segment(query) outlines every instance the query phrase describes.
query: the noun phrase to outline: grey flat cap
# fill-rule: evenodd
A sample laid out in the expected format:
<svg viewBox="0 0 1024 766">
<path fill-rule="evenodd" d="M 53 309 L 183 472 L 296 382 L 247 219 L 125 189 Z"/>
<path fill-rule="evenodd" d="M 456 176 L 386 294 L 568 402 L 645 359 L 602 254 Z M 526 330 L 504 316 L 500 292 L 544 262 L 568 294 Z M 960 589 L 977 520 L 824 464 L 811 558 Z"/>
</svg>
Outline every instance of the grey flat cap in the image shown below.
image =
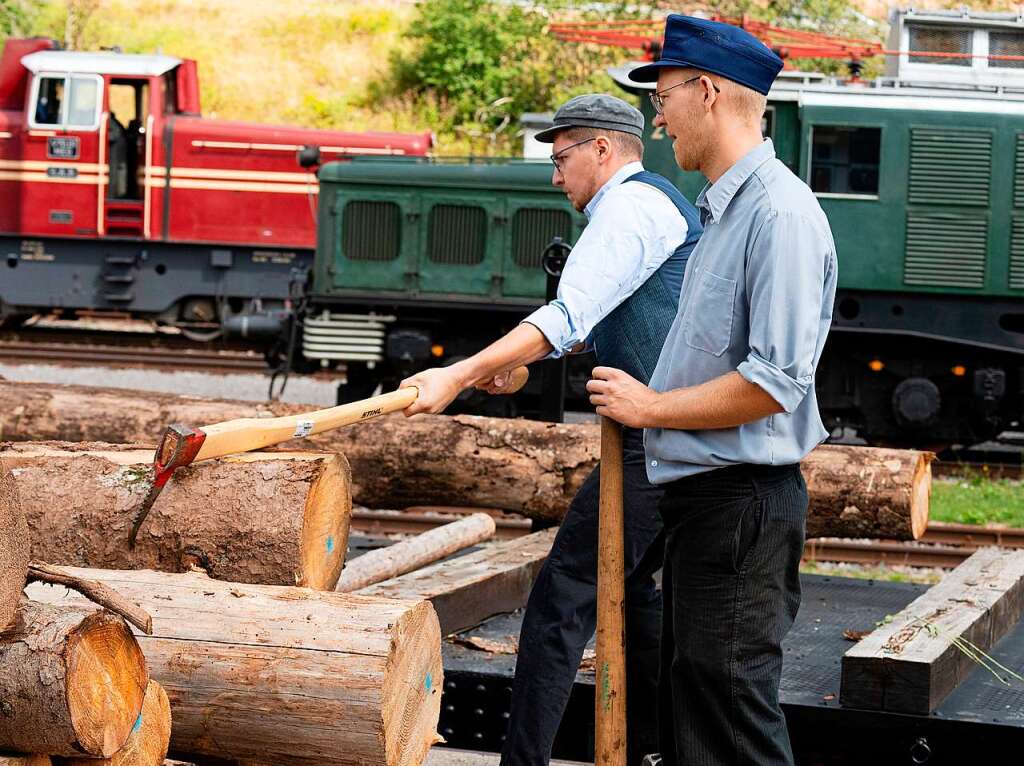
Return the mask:
<svg viewBox="0 0 1024 766">
<path fill-rule="evenodd" d="M 641 112 L 621 99 L 607 94 L 587 94 L 572 98 L 560 107 L 555 114 L 552 127 L 537 133 L 534 140 L 544 143 L 553 143 L 558 132 L 567 128 L 578 127 L 596 128 L 624 132 L 642 138 L 645 121 Z"/>
</svg>

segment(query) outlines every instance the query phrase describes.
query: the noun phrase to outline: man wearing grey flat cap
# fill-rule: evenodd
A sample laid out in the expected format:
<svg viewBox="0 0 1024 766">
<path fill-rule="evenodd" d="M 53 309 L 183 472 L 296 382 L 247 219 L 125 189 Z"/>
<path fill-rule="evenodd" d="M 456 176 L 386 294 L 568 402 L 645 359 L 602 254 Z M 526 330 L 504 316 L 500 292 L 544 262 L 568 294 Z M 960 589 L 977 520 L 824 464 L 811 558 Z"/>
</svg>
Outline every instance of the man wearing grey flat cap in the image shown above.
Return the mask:
<svg viewBox="0 0 1024 766">
<path fill-rule="evenodd" d="M 661 753 L 664 764 L 791 766 L 793 755 L 779 698 L 784 639 L 800 604 L 799 570 L 808 497 L 798 462 L 826 437 L 815 399 L 814 376 L 830 324 L 837 277 L 836 251 L 828 222 L 812 191 L 776 158 L 771 140 L 763 139 L 760 126 L 767 95 L 783 61 L 743 29 L 704 19 L 672 15 L 667 20 L 661 59 L 629 73 L 634 82 L 657 82 L 650 97 L 682 169 L 702 172 L 709 182 L 696 200 L 706 230 L 688 264 L 680 306 L 649 385 L 612 366 L 596 368 L 588 388 L 598 412 L 633 428 L 644 428 L 648 477 L 666 491 L 660 507 L 665 533 L 661 699 Z"/>
<path fill-rule="evenodd" d="M 587 215 L 589 223 L 572 250 L 562 274 L 557 298 L 528 316 L 517 328 L 479 353 L 452 366 L 424 371 L 402 382 L 419 388 L 419 396 L 406 413 L 441 412 L 463 389 L 476 384 L 498 394 L 511 369 L 540 359 L 592 348 L 600 364 L 627 370 L 635 379 L 648 381 L 677 308 L 686 261 L 702 231 L 695 208 L 664 178 L 644 170 L 642 163 L 644 118 L 638 110 L 612 95 L 592 94 L 571 99 L 556 111 L 552 127 L 536 135 L 539 141 L 553 144 L 553 185 L 562 188 L 575 208 Z M 541 766 L 547 762 L 586 645 L 595 632 L 599 471 L 595 467 L 573 499 L 531 593 L 521 631 L 508 730 L 501 761 L 504 766 Z M 660 607 L 652 575 L 661 565 L 662 551 L 657 507 L 661 494 L 646 477 L 641 430 L 624 430 L 624 486 L 628 715 L 628 763 L 638 766 L 644 754 L 657 748 L 656 682 L 659 650 Z"/>
</svg>

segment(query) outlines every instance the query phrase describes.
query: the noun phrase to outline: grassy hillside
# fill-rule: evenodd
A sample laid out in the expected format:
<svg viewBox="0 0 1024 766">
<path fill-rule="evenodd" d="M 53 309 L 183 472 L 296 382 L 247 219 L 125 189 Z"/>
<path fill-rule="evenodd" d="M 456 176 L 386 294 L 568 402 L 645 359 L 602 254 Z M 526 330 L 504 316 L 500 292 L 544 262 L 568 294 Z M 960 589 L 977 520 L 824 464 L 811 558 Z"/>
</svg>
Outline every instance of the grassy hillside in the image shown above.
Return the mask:
<svg viewBox="0 0 1024 766">
<path fill-rule="evenodd" d="M 17 5 L 21 33 L 49 35 L 83 51 L 116 46 L 127 52 L 160 52 L 198 60 L 204 113 L 210 117 L 360 130 L 434 131 L 438 133 L 440 154 L 517 153 L 519 147 L 515 119 L 492 136 L 487 126 L 454 118 L 454 107 L 432 94 L 392 93 L 370 84 L 388 77 L 390 57 L 409 52 L 414 42 L 403 36 L 417 17 L 415 0 L 151 0 L 0 0 L 0 11 Z M 602 71 L 605 63 L 625 57 L 625 52 L 605 49 L 575 50 L 571 81 L 537 88 L 538 100 L 530 110 L 546 110 L 563 97 L 594 88 L 622 94 Z M 725 12 L 740 11 L 755 4 L 788 12 L 832 13 L 845 7 L 843 0 L 726 0 L 713 6 Z M 885 0 L 859 0 L 862 10 L 882 22 L 888 14 Z M 584 4 L 553 0 L 541 4 L 563 15 Z M 972 5 L 1006 11 L 1016 7 L 1000 0 Z M 959 6 L 959 2 L 927 0 L 916 7 Z M 542 75 L 547 61 L 530 61 Z M 668 9 L 666 2 L 648 4 Z"/>
</svg>

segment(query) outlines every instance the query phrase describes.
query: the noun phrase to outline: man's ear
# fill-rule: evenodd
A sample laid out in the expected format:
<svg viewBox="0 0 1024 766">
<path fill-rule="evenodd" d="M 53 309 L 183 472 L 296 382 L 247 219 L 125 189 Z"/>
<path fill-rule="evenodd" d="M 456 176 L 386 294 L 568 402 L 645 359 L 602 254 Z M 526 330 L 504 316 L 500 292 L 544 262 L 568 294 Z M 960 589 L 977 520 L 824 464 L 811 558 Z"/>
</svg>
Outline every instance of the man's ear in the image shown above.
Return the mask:
<svg viewBox="0 0 1024 766">
<path fill-rule="evenodd" d="M 599 157 L 599 161 L 603 161 L 607 160 L 611 153 L 611 147 L 609 139 L 604 136 L 599 136 L 595 138 L 595 143 Z"/>
</svg>

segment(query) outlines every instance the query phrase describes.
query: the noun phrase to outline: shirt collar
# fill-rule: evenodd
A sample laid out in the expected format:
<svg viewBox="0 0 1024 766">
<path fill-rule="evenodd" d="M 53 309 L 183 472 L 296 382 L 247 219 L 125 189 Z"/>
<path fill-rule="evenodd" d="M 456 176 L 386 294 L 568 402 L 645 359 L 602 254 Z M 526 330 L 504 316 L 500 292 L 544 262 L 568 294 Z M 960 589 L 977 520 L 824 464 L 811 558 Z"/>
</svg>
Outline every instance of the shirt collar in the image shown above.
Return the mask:
<svg viewBox="0 0 1024 766">
<path fill-rule="evenodd" d="M 709 211 L 712 221 L 718 221 L 741 187 L 756 170 L 767 161 L 776 157 L 772 139 L 765 139 L 761 144 L 751 150 L 733 165 L 714 183 L 707 184 L 698 196 L 697 207 Z"/>
<path fill-rule="evenodd" d="M 588 219 L 592 218 L 603 197 L 612 189 L 624 182 L 627 178 L 645 170 L 641 162 L 636 161 L 628 163 L 619 169 L 598 191 L 591 200 L 585 207 L 584 212 Z"/>
</svg>

